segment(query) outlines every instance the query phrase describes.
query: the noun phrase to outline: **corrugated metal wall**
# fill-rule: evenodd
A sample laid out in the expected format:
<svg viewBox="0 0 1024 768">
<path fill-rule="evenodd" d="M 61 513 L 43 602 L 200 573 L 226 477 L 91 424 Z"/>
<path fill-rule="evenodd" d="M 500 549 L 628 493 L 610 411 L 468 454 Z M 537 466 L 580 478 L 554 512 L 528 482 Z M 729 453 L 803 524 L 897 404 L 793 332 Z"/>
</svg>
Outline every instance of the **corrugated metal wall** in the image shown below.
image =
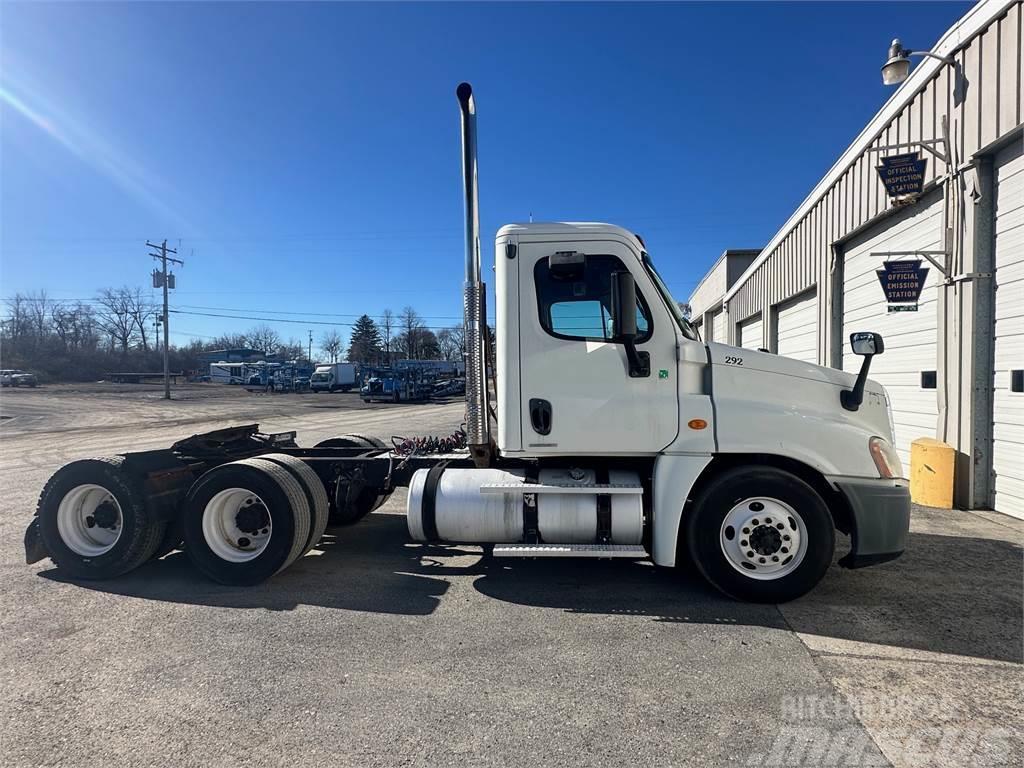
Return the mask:
<svg viewBox="0 0 1024 768">
<path fill-rule="evenodd" d="M 959 90 L 952 66 L 945 65 L 911 96 L 891 121 L 873 138 L 872 147 L 937 138 L 941 135 L 941 115 L 949 115 L 951 136 L 955 154 L 961 163 L 1021 125 L 1022 118 L 1022 2 L 1016 2 L 953 54 L 967 85 Z M 783 235 L 766 258 L 754 271 L 742 278 L 727 304 L 731 322 L 735 323 L 795 295 L 815 285 L 827 286 L 833 245 L 888 210 L 889 202 L 875 170 L 878 154 L 861 153 L 843 171 L 841 176 L 812 203 L 808 211 Z M 947 170 L 943 162 L 929 154 L 927 182 L 932 183 Z M 828 327 L 827 301 L 820 301 L 819 314 L 822 329 Z M 821 333 L 819 360 L 826 361 L 827 333 Z"/>
</svg>

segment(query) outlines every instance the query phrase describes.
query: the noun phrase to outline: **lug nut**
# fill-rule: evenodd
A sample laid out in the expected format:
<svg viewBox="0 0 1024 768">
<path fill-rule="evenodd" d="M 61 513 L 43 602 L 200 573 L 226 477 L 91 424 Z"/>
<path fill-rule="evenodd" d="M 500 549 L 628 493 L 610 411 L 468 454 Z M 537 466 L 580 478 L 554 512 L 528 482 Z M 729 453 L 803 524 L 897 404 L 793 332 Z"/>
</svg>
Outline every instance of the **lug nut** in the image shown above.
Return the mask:
<svg viewBox="0 0 1024 768">
<path fill-rule="evenodd" d="M 787 534 L 782 537 L 785 541 L 790 541 L 790 536 Z"/>
<path fill-rule="evenodd" d="M 781 551 L 783 554 L 787 554 L 789 551 L 790 550 L 786 547 L 783 547 L 782 546 Z"/>
<path fill-rule="evenodd" d="M 760 557 L 759 560 L 759 562 L 763 564 L 766 563 L 766 559 L 764 557 Z"/>
<path fill-rule="evenodd" d="M 748 528 L 743 528 L 742 531 L 743 534 L 748 535 L 749 535 L 750 531 L 750 529 Z"/>
<path fill-rule="evenodd" d="M 774 562 L 778 562 L 779 560 L 778 556 L 772 556 L 772 561 Z"/>
<path fill-rule="evenodd" d="M 755 526 L 759 525 L 759 523 L 758 519 L 753 519 L 751 522 L 751 524 Z"/>
<path fill-rule="evenodd" d="M 749 551 L 746 553 L 748 557 L 752 558 L 754 557 L 754 553 L 753 551 Z"/>
<path fill-rule="evenodd" d="M 747 540 L 743 540 L 740 542 L 741 546 L 746 546 L 748 545 L 748 541 Z"/>
<path fill-rule="evenodd" d="M 777 529 L 782 530 L 784 529 L 784 525 L 781 523 L 779 523 L 776 525 Z"/>
</svg>

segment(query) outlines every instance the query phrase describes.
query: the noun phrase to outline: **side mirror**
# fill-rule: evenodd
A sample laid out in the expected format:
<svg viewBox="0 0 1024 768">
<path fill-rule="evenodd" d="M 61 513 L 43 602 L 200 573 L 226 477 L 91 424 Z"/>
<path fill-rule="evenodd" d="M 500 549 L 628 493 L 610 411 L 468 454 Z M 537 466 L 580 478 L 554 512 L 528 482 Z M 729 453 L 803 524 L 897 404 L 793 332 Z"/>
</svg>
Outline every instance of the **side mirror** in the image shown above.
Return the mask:
<svg viewBox="0 0 1024 768">
<path fill-rule="evenodd" d="M 863 394 L 873 355 L 884 353 L 884 343 L 882 335 L 872 332 L 855 332 L 850 335 L 850 343 L 852 352 L 857 355 L 863 356 L 864 359 L 852 390 L 840 390 L 840 396 L 841 404 L 845 410 L 857 411 L 863 401 Z"/>
<path fill-rule="evenodd" d="M 611 302 L 613 337 L 617 340 L 633 339 L 637 336 L 636 313 L 637 304 L 635 282 L 631 273 L 627 271 L 612 272 L 611 295 Z"/>
<path fill-rule="evenodd" d="M 627 271 L 612 272 L 611 290 L 612 340 L 624 344 L 628 363 L 629 376 L 635 378 L 650 377 L 650 357 L 648 352 L 637 351 L 635 340 L 638 334 L 636 317 L 637 311 L 637 302 L 635 282 L 631 273 Z"/>
<path fill-rule="evenodd" d="M 884 344 L 883 337 L 879 334 L 871 332 L 858 332 L 850 334 L 850 343 L 852 352 L 857 355 L 864 356 L 868 356 L 884 353 Z"/>
</svg>

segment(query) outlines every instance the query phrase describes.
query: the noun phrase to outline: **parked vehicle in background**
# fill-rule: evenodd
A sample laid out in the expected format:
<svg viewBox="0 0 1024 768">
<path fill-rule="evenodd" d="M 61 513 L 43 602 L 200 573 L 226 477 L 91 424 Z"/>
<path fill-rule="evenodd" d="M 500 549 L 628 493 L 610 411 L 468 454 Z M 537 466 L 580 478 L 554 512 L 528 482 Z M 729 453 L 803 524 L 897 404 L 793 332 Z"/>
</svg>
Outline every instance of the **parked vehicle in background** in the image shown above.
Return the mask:
<svg viewBox="0 0 1024 768">
<path fill-rule="evenodd" d="M 356 386 L 356 364 L 347 362 L 342 362 L 317 366 L 310 379 L 310 388 L 315 393 L 324 391 L 329 392 L 341 391 L 348 392 Z"/>
<path fill-rule="evenodd" d="M 219 362 L 221 363 L 211 363 L 209 374 L 210 380 L 215 383 L 223 383 L 239 385 L 246 382 L 248 375 L 247 366 L 242 363 Z"/>
<path fill-rule="evenodd" d="M 11 386 L 16 387 L 21 386 L 36 387 L 38 383 L 36 375 L 32 373 L 14 369 L 0 370 L 0 386 L 5 387 Z"/>
<path fill-rule="evenodd" d="M 363 384 L 360 390 L 360 394 L 364 402 L 380 401 L 395 402 L 424 400 L 433 395 L 434 377 L 420 369 L 407 369 L 376 368 L 363 371 Z"/>
</svg>

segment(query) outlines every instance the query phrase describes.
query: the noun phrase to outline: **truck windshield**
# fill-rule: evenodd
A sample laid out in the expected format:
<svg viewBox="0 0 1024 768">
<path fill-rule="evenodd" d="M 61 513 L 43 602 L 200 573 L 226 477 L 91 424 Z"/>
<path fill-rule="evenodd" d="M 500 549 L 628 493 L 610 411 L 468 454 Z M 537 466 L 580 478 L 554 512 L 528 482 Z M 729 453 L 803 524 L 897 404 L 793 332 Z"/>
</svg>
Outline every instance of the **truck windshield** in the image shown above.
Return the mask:
<svg viewBox="0 0 1024 768">
<path fill-rule="evenodd" d="M 642 262 L 667 307 L 685 336 L 692 340 L 699 340 L 698 332 L 685 317 L 654 265 L 649 255 L 643 251 Z"/>
</svg>

